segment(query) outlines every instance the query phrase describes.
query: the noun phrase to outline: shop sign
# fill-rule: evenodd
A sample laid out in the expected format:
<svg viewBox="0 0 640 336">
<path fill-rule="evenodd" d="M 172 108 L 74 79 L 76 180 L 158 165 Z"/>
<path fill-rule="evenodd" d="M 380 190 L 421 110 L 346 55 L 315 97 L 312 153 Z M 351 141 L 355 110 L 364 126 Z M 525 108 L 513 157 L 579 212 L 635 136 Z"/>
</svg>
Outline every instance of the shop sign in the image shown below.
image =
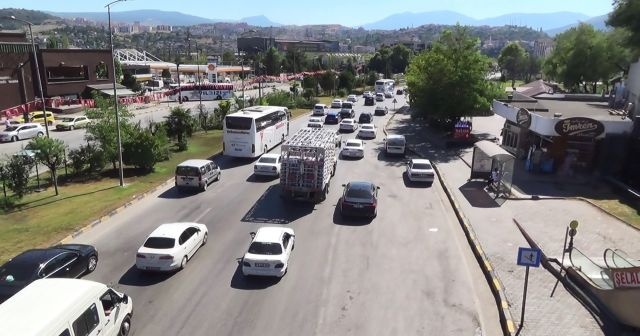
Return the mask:
<svg viewBox="0 0 640 336">
<path fill-rule="evenodd" d="M 520 108 L 517 113 L 516 116 L 516 123 L 520 126 L 525 128 L 529 128 L 531 124 L 531 117 L 530 112 L 526 109 L 524 108 Z"/>
<path fill-rule="evenodd" d="M 612 278 L 614 286 L 614 288 L 640 288 L 640 267 L 631 267 L 629 268 L 615 268 L 611 269 Z"/>
<path fill-rule="evenodd" d="M 561 136 L 590 137 L 596 137 L 603 133 L 605 129 L 603 124 L 596 120 L 588 118 L 580 117 L 576 117 L 574 118 L 570 118 L 558 121 L 555 126 L 555 131 Z"/>
</svg>

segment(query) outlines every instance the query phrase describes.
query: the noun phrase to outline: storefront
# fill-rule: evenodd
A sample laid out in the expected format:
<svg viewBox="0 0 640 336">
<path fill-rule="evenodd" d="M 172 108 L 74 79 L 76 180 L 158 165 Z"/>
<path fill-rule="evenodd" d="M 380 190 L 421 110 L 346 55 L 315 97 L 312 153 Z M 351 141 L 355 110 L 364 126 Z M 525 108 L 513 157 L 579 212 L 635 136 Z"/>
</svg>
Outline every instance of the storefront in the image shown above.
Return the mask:
<svg viewBox="0 0 640 336">
<path fill-rule="evenodd" d="M 574 173 L 590 173 L 596 167 L 600 142 L 607 136 L 625 134 L 630 134 L 633 128 L 633 123 L 630 119 L 610 114 L 605 104 L 594 102 L 585 102 L 562 100 L 538 100 L 530 98 L 524 100 L 514 101 L 494 101 L 493 110 L 496 114 L 506 118 L 502 133 L 502 147 L 517 157 L 525 161 L 525 169 L 532 172 L 555 173 L 570 175 Z"/>
</svg>

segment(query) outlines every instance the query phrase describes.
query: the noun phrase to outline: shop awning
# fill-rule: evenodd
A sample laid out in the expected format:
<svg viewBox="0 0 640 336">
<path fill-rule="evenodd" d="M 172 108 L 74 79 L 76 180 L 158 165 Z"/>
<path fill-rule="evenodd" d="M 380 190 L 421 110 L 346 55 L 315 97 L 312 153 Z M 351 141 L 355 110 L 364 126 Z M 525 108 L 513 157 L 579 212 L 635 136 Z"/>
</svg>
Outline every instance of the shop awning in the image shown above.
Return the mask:
<svg viewBox="0 0 640 336">
<path fill-rule="evenodd" d="M 515 156 L 508 152 L 497 144 L 491 141 L 485 140 L 475 142 L 474 146 L 476 147 L 484 153 L 489 157 L 496 159 L 500 161 L 506 161 L 511 159 L 515 159 Z"/>
</svg>

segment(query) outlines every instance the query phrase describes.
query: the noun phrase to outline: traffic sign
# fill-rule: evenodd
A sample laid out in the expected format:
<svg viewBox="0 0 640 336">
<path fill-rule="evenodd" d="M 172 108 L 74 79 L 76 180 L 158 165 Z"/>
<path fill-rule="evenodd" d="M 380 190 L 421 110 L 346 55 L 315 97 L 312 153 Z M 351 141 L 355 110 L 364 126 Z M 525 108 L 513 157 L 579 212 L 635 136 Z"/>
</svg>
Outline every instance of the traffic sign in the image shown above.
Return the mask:
<svg viewBox="0 0 640 336">
<path fill-rule="evenodd" d="M 531 248 L 520 247 L 518 250 L 517 265 L 531 267 L 540 267 L 541 253 L 540 249 Z"/>
<path fill-rule="evenodd" d="M 398 103 L 396 102 L 398 101 L 394 98 L 392 102 L 394 104 Z"/>
</svg>

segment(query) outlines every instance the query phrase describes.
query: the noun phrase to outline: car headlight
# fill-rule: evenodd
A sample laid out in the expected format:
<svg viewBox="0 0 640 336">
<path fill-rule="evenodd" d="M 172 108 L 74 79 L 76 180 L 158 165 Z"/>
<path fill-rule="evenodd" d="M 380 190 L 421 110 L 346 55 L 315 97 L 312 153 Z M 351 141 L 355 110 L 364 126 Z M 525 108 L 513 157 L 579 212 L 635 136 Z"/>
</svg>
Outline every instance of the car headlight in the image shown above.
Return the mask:
<svg viewBox="0 0 640 336">
<path fill-rule="evenodd" d="M 283 268 L 284 266 L 284 264 L 283 263 L 279 263 L 277 264 L 276 264 L 274 268 L 278 269 L 279 268 Z"/>
</svg>

